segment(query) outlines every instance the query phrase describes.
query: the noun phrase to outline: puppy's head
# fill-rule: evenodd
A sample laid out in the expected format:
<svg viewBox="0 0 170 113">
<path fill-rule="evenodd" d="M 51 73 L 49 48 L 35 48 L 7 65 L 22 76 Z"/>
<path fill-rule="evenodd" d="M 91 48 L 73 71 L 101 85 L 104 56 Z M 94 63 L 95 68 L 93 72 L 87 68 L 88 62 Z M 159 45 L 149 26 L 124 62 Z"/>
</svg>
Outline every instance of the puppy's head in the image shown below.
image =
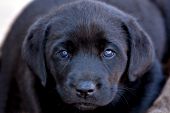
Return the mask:
<svg viewBox="0 0 170 113">
<path fill-rule="evenodd" d="M 62 100 L 66 103 L 75 106 L 81 110 L 91 110 L 97 107 L 106 105 L 114 101 L 115 97 L 119 92 L 118 88 L 123 74 L 129 78 L 128 82 L 132 82 L 140 78 L 147 70 L 148 66 L 150 66 L 152 62 L 154 53 L 151 41 L 147 35 L 132 17 L 125 14 L 117 9 L 100 2 L 82 1 L 59 7 L 54 13 L 39 20 L 31 27 L 27 37 L 26 38 L 23 45 L 23 55 L 32 72 L 38 76 L 45 86 L 47 76 L 52 75 L 56 83 L 56 89 Z"/>
</svg>

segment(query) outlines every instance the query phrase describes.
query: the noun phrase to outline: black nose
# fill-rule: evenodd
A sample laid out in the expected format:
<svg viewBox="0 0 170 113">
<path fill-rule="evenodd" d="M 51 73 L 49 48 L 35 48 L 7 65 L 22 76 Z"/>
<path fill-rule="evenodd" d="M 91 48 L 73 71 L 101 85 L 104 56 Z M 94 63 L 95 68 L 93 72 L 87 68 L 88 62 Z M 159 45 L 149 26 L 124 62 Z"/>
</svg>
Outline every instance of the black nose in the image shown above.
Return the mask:
<svg viewBox="0 0 170 113">
<path fill-rule="evenodd" d="M 76 90 L 78 92 L 76 92 L 79 97 L 86 98 L 88 96 L 93 95 L 96 89 L 96 85 L 91 81 L 84 81 L 82 82 L 81 82 L 77 85 Z"/>
</svg>

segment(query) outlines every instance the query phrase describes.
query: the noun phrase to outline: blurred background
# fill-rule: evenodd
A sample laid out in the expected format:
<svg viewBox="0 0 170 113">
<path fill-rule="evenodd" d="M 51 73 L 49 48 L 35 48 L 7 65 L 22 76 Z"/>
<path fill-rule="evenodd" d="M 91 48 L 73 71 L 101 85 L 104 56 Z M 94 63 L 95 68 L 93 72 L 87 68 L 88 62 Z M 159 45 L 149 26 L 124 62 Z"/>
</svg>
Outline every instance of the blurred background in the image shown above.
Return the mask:
<svg viewBox="0 0 170 113">
<path fill-rule="evenodd" d="M 1 14 L 0 19 L 0 46 L 1 46 L 6 34 L 12 23 L 15 19 L 17 16 L 28 3 L 32 1 L 33 0 L 0 0 L 0 16 Z"/>
</svg>

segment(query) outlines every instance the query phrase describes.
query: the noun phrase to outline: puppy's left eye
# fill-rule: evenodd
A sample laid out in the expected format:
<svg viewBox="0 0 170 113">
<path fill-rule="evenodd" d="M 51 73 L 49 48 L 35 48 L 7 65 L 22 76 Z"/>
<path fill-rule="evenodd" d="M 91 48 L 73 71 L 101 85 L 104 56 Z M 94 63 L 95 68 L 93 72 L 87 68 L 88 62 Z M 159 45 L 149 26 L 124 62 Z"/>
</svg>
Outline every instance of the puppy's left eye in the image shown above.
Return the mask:
<svg viewBox="0 0 170 113">
<path fill-rule="evenodd" d="M 103 53 L 103 57 L 107 59 L 111 59 L 112 58 L 116 55 L 115 51 L 114 51 L 110 49 L 106 49 Z"/>
<path fill-rule="evenodd" d="M 61 50 L 57 52 L 56 51 L 55 56 L 56 56 L 63 59 L 68 59 L 70 57 L 69 53 L 65 50 Z"/>
</svg>

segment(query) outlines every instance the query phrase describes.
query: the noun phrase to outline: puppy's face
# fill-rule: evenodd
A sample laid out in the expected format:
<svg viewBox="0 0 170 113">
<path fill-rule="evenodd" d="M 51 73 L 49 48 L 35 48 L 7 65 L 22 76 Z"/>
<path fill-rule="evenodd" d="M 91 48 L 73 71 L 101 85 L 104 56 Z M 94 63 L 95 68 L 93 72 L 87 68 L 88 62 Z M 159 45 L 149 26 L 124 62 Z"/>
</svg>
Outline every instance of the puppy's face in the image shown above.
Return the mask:
<svg viewBox="0 0 170 113">
<path fill-rule="evenodd" d="M 127 61 L 127 44 L 125 38 L 125 33 L 121 27 L 121 23 L 118 22 L 113 25 L 107 21 L 97 20 L 90 20 L 93 18 L 88 16 L 89 20 L 84 17 L 83 21 L 79 20 L 82 16 L 78 14 L 76 21 L 71 20 L 73 17 L 69 20 L 63 19 L 55 20 L 49 27 L 48 32 L 48 39 L 46 44 L 45 51 L 47 66 L 52 74 L 56 82 L 56 88 L 59 94 L 65 103 L 73 105 L 82 110 L 88 110 L 93 109 L 99 106 L 104 106 L 110 103 L 114 98 L 117 93 L 120 78 L 125 70 L 126 65 Z M 57 24 L 62 23 L 62 26 Z"/>
<path fill-rule="evenodd" d="M 34 24 L 25 40 L 23 47 L 23 54 L 29 66 L 32 70 L 32 72 L 36 74 L 44 84 L 48 75 L 52 75 L 56 84 L 56 89 L 62 100 L 66 103 L 74 106 L 81 110 L 91 110 L 101 106 L 104 106 L 114 101 L 119 92 L 120 81 L 123 75 L 128 75 L 130 82 L 135 80 L 145 72 L 147 67 L 151 64 L 152 58 L 152 44 L 147 36 L 140 27 L 133 20 L 128 23 L 123 22 L 122 19 L 127 16 L 118 10 L 99 2 L 83 1 L 60 7 L 54 14 L 46 17 L 35 24 Z M 126 69 L 128 69 L 128 73 L 124 73 Z M 49 74 L 45 71 L 48 70 Z"/>
</svg>

